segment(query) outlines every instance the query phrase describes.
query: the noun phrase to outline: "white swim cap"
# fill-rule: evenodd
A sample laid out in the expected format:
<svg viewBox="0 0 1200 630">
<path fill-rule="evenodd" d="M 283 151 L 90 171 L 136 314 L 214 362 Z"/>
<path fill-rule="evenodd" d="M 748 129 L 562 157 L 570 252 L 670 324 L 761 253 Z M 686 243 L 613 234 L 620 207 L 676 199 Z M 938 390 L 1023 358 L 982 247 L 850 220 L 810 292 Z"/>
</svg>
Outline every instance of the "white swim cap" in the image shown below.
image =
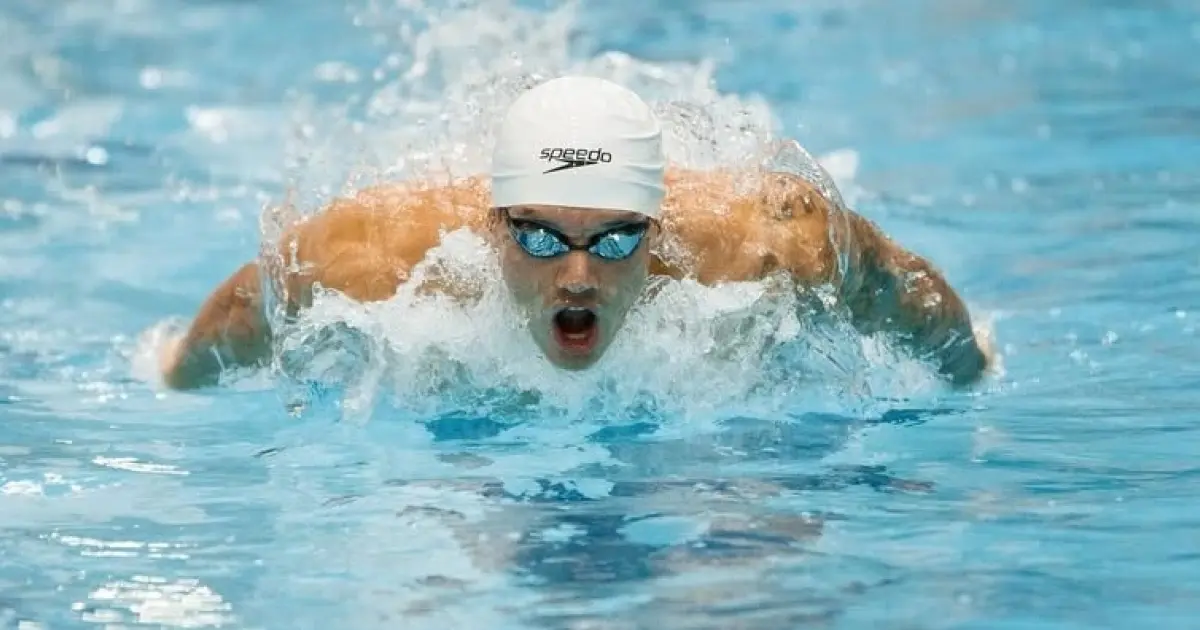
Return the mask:
<svg viewBox="0 0 1200 630">
<path fill-rule="evenodd" d="M 633 211 L 653 217 L 658 217 L 664 192 L 665 159 L 663 154 L 661 126 L 648 105 L 632 91 L 607 80 L 586 77 L 562 77 L 545 82 L 521 95 L 509 108 L 498 131 L 492 166 L 493 207 L 535 204 Z"/>
</svg>

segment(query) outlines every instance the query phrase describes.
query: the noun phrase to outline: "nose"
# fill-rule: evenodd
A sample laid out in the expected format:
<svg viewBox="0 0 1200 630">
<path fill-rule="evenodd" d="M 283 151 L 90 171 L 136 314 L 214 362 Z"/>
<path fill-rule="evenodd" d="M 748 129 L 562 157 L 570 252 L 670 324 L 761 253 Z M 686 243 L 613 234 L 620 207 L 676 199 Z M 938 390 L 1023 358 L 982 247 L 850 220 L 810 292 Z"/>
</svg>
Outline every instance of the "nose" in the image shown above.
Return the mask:
<svg viewBox="0 0 1200 630">
<path fill-rule="evenodd" d="M 590 296 L 597 291 L 597 281 L 588 255 L 584 252 L 574 251 L 567 254 L 559 269 L 556 279 L 556 289 L 561 293 L 571 297 L 579 297 Z"/>
</svg>

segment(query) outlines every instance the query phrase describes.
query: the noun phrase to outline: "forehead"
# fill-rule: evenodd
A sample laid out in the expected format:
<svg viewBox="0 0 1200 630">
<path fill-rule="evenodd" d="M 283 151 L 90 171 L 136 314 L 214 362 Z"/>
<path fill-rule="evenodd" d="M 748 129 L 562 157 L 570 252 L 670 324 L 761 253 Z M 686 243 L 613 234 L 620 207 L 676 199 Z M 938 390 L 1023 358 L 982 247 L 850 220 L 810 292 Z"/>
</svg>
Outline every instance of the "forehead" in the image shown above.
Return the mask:
<svg viewBox="0 0 1200 630">
<path fill-rule="evenodd" d="M 538 205 L 511 206 L 508 210 L 510 215 L 515 218 L 539 220 L 567 227 L 585 227 L 624 223 L 634 223 L 644 221 L 646 217 L 638 213 L 626 211 L 609 209 Z"/>
</svg>

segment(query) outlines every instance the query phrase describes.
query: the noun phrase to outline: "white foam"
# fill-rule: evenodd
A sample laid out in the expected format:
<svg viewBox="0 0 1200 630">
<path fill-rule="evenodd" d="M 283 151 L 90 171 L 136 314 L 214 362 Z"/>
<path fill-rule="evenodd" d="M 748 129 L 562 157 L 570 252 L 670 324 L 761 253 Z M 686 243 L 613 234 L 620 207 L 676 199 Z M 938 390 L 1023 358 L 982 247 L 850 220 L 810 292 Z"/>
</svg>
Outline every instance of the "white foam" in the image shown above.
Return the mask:
<svg viewBox="0 0 1200 630">
<path fill-rule="evenodd" d="M 159 386 L 163 384 L 161 368 L 163 354 L 169 351 L 183 334 L 184 322 L 179 318 L 171 318 L 156 323 L 142 332 L 130 352 L 129 358 L 131 374 L 134 378 Z"/>
<path fill-rule="evenodd" d="M 495 254 L 478 235 L 462 230 L 450 234 L 413 273 L 413 280 L 388 301 L 364 305 L 333 292 L 321 292 L 297 324 L 282 327 L 280 365 L 292 378 L 346 388 L 344 411 L 361 418 L 369 416 L 385 396 L 390 410 L 403 409 L 417 419 L 432 419 L 449 412 L 466 411 L 480 415 L 520 417 L 533 402 L 539 424 L 602 419 L 605 423 L 632 419 L 645 412 L 696 428 L 730 415 L 775 415 L 791 411 L 848 410 L 865 401 L 884 381 L 869 383 L 873 368 L 899 361 L 888 345 L 877 340 L 858 341 L 834 324 L 815 324 L 806 317 L 804 295 L 783 279 L 708 287 L 691 281 L 665 282 L 655 296 L 638 305 L 602 360 L 585 372 L 568 372 L 552 367 L 534 345 L 502 283 Z M 459 302 L 449 297 L 419 293 L 414 287 L 431 274 L 450 275 L 483 291 L 479 301 Z M 919 386 L 925 371 L 915 367 L 903 371 L 918 379 L 907 386 Z"/>
</svg>

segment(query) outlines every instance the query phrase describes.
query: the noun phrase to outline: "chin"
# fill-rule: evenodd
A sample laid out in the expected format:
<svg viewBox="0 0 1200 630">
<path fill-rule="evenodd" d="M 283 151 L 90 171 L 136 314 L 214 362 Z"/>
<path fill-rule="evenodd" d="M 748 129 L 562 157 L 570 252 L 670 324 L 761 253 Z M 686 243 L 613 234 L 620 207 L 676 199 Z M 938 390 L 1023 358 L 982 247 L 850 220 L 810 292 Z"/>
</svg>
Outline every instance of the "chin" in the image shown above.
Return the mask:
<svg viewBox="0 0 1200 630">
<path fill-rule="evenodd" d="M 576 348 L 564 347 L 555 337 L 552 330 L 551 334 L 542 336 L 539 340 L 539 345 L 546 359 L 557 368 L 569 371 L 581 371 L 592 367 L 603 357 L 606 348 L 601 343 L 589 348 Z"/>
<path fill-rule="evenodd" d="M 595 362 L 593 361 L 581 361 L 575 358 L 567 359 L 557 359 L 551 358 L 550 361 L 555 368 L 570 372 L 583 372 L 589 369 Z"/>
<path fill-rule="evenodd" d="M 557 368 L 569 371 L 583 371 L 589 369 L 598 362 L 603 353 L 598 351 L 585 355 L 566 354 L 558 351 L 552 348 L 546 355 L 549 361 Z"/>
</svg>

